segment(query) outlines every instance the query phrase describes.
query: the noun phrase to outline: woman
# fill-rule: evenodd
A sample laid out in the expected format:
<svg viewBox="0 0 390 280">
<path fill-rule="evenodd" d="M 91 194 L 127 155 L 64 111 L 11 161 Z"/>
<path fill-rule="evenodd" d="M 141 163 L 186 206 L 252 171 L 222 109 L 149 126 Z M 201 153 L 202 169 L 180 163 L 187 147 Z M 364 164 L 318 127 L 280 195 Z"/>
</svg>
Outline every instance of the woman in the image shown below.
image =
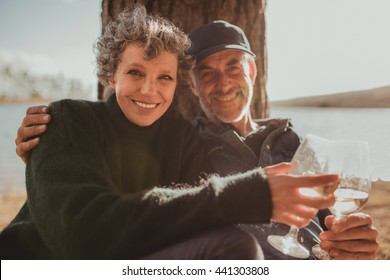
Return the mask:
<svg viewBox="0 0 390 280">
<path fill-rule="evenodd" d="M 254 238 L 229 224 L 267 222 L 285 207 L 280 201 L 280 196 L 273 195 L 271 204 L 271 191 L 291 185 L 300 186 L 336 182 L 337 176 L 319 176 L 316 181 L 284 176 L 270 177 L 269 183 L 260 170 L 223 178 L 215 176 L 199 180 L 199 173 L 208 172 L 206 155 L 196 133 L 185 121 L 170 118 L 166 113 L 173 99 L 176 87 L 180 79 L 185 79 L 192 63 L 184 54 L 190 44 L 187 37 L 171 23 L 161 17 L 147 15 L 144 7 L 138 5 L 131 11 L 125 11 L 116 20 L 109 24 L 104 35 L 99 41 L 97 58 L 99 79 L 110 85 L 115 92 L 106 102 L 95 102 L 64 100 L 51 104 L 50 109 L 53 119 L 47 132 L 31 155 L 26 171 L 27 201 L 15 219 L 0 235 L 1 259 L 14 258 L 75 259 L 192 258 L 261 258 L 261 251 Z M 322 199 L 306 198 L 301 201 L 314 208 L 300 212 L 301 216 L 313 217 L 317 208 L 328 207 L 334 200 L 334 196 Z"/>
</svg>

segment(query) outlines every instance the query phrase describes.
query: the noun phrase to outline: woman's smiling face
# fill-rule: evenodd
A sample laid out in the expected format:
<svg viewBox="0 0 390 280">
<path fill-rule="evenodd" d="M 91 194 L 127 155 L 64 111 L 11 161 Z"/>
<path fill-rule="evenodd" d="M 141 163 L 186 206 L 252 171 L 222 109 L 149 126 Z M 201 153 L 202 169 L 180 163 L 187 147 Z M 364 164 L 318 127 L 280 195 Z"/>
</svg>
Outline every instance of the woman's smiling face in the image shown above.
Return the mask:
<svg viewBox="0 0 390 280">
<path fill-rule="evenodd" d="M 159 55 L 152 59 L 148 60 L 144 60 L 144 47 L 132 44 L 128 44 L 121 55 L 120 60 L 112 81 L 110 81 L 110 86 L 115 90 L 118 103 L 122 111 L 128 120 L 139 126 L 149 126 L 159 119 L 168 109 L 172 102 L 177 84 L 178 62 L 177 56 L 167 51 L 162 51 Z"/>
</svg>

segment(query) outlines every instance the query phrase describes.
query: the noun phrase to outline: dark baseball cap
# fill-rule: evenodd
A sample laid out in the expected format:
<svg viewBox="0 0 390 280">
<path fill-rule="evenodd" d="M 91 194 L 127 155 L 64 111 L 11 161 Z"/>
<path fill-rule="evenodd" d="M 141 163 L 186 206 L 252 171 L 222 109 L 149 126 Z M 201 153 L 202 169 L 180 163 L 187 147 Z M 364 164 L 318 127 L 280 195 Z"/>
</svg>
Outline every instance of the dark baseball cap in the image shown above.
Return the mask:
<svg viewBox="0 0 390 280">
<path fill-rule="evenodd" d="M 249 42 L 243 30 L 239 27 L 222 20 L 220 20 L 211 22 L 200 27 L 191 33 L 190 33 L 189 37 L 192 43 L 188 52 L 194 59 L 198 61 L 207 56 L 219 51 L 228 49 L 244 51 L 254 56 L 256 55 L 251 50 Z"/>
</svg>

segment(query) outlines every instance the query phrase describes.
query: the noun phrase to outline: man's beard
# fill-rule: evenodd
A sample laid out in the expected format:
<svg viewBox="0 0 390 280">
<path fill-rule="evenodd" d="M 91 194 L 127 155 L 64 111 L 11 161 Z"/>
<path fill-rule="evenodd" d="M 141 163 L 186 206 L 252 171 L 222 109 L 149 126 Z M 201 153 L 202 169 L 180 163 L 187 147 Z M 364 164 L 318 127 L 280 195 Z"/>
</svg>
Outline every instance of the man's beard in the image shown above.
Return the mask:
<svg viewBox="0 0 390 280">
<path fill-rule="evenodd" d="M 246 115 L 248 111 L 250 106 L 250 102 L 248 101 L 248 97 L 244 95 L 242 89 L 236 94 L 238 94 L 235 98 L 235 102 L 239 101 L 239 105 L 235 104 L 234 109 L 229 112 L 223 110 L 219 110 L 219 106 L 215 104 L 219 102 L 207 102 L 207 106 L 201 99 L 201 106 L 207 117 L 212 120 L 217 122 L 228 123 L 234 123 L 239 121 Z M 226 93 L 228 94 L 220 94 L 216 93 L 211 95 L 210 98 L 211 100 L 215 96 L 229 95 L 231 92 Z M 233 110 L 233 114 L 231 113 Z"/>
</svg>

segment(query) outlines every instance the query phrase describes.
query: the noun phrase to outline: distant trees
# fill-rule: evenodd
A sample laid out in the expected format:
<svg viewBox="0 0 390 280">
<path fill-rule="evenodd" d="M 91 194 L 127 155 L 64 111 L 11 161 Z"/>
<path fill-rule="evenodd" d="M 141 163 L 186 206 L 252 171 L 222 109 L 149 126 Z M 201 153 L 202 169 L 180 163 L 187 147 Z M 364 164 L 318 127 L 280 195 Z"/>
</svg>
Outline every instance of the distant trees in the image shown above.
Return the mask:
<svg viewBox="0 0 390 280">
<path fill-rule="evenodd" d="M 22 69 L 14 69 L 9 65 L 4 65 L 0 70 L 0 97 L 6 97 L 14 99 L 24 99 L 34 97 L 40 97 L 45 99 L 56 100 L 66 98 L 91 99 L 93 92 L 92 86 L 84 86 L 80 80 L 67 78 L 63 74 L 53 75 L 38 75 Z"/>
</svg>

